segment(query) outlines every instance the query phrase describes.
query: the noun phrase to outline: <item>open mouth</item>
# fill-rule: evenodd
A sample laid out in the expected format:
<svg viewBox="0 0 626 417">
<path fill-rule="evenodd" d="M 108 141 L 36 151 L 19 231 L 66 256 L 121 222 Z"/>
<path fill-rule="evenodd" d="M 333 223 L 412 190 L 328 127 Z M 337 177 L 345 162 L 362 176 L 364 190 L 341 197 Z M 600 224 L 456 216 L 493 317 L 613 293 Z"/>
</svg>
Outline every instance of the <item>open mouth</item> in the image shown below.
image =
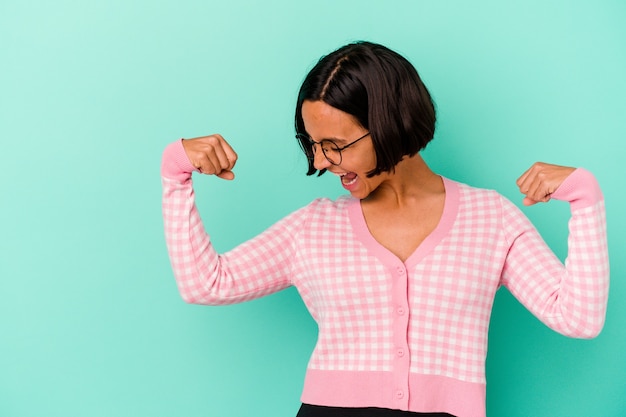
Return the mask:
<svg viewBox="0 0 626 417">
<path fill-rule="evenodd" d="M 337 174 L 340 176 L 342 184 L 345 186 L 348 186 L 354 184 L 357 180 L 358 176 L 354 173 L 349 173 Z"/>
</svg>

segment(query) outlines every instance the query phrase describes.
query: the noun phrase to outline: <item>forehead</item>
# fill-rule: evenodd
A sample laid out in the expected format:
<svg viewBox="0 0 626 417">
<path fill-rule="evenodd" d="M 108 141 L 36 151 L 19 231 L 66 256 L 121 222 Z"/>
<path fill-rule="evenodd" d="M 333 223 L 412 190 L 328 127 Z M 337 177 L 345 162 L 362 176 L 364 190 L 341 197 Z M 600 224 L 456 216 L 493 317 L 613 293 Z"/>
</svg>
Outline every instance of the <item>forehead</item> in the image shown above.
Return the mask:
<svg viewBox="0 0 626 417">
<path fill-rule="evenodd" d="M 363 129 L 353 116 L 329 105 L 321 101 L 307 101 L 302 102 L 302 116 L 306 130 L 310 137 L 317 141 L 324 139 L 331 139 L 337 142 L 344 141 L 358 133 Z"/>
</svg>

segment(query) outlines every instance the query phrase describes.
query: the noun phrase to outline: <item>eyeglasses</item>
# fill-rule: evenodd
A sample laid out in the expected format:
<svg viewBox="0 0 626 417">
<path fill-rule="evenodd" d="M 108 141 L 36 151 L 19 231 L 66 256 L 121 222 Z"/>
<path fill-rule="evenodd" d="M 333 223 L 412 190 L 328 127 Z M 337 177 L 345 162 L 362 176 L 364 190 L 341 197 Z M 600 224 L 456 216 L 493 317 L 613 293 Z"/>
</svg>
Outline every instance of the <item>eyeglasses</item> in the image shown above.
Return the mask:
<svg viewBox="0 0 626 417">
<path fill-rule="evenodd" d="M 316 151 L 316 145 L 319 145 L 326 159 L 333 165 L 340 165 L 342 161 L 342 151 L 368 136 L 371 132 L 368 132 L 357 139 L 342 147 L 340 147 L 332 140 L 328 139 L 324 139 L 319 142 L 313 141 L 308 135 L 300 133 L 296 134 L 296 139 L 299 140 L 302 147 L 310 159 L 313 159 Z"/>
</svg>

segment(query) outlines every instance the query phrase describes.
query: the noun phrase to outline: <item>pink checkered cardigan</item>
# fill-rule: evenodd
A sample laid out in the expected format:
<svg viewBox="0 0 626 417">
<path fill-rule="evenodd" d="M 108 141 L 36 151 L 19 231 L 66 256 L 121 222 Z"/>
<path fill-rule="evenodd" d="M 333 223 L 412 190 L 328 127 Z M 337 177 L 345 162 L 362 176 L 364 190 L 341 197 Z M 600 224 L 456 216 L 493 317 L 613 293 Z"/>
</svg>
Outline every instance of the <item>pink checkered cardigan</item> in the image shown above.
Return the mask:
<svg viewBox="0 0 626 417">
<path fill-rule="evenodd" d="M 485 364 L 490 313 L 496 291 L 502 285 L 546 325 L 567 336 L 585 338 L 597 336 L 604 324 L 609 282 L 609 274 L 603 197 L 593 175 L 581 168 L 572 173 L 551 197 L 570 202 L 572 215 L 569 224 L 569 254 L 563 266 L 524 215 L 514 205 L 494 191 L 473 188 L 444 178 L 446 197 L 444 211 L 438 226 L 404 263 L 377 242 L 369 232 L 357 199 L 347 196 L 335 200 L 318 199 L 281 220 L 261 234 L 224 254 L 216 253 L 202 223 L 194 201 L 191 174 L 193 169 L 179 140 L 165 148 L 162 167 L 163 209 L 166 239 L 173 270 L 182 298 L 189 303 L 217 305 L 248 301 L 295 285 L 319 328 L 318 342 L 308 365 L 301 401 L 309 404 L 350 407 L 380 407 L 421 412 L 446 412 L 461 417 L 483 417 L 485 413 Z"/>
</svg>

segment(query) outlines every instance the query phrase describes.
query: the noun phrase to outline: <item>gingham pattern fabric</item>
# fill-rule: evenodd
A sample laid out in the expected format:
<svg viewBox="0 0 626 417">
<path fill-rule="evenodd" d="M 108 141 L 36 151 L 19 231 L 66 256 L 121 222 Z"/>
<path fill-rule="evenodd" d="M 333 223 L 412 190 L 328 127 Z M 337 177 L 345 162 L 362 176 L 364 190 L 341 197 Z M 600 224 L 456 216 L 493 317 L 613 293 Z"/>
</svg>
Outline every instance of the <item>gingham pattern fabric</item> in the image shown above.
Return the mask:
<svg viewBox="0 0 626 417">
<path fill-rule="evenodd" d="M 405 263 L 396 258 L 370 236 L 357 199 L 342 197 L 335 201 L 320 199 L 284 218 L 265 232 L 223 255 L 215 253 L 195 206 L 190 167 L 179 144 L 170 145 L 163 156 L 163 213 L 168 250 L 180 293 L 187 302 L 216 305 L 246 301 L 295 285 L 319 327 L 319 338 L 309 364 L 302 401 L 335 406 L 374 406 L 419 411 L 444 411 L 460 416 L 484 416 L 484 398 L 474 399 L 484 389 L 488 326 L 494 295 L 502 284 L 534 314 L 552 329 L 572 337 L 594 337 L 603 326 L 608 290 L 608 264 L 603 200 L 591 173 L 580 169 L 571 175 L 558 198 L 577 199 L 570 222 L 569 251 L 565 266 L 551 252 L 529 221 L 515 206 L 495 192 L 477 189 L 445 179 L 446 203 L 440 224 Z M 364 392 L 354 393 L 339 385 L 362 383 Z M 432 404 L 423 401 L 431 395 L 438 399 Z"/>
</svg>

